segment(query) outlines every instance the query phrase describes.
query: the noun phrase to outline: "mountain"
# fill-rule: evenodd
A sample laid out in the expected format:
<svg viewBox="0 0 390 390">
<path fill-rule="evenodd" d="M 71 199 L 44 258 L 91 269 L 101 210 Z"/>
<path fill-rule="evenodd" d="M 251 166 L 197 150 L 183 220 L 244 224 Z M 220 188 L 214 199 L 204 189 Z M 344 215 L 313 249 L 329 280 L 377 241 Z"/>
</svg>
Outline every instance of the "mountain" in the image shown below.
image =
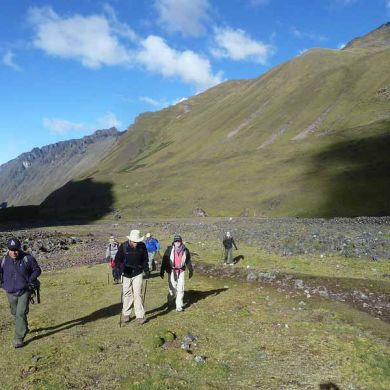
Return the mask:
<svg viewBox="0 0 390 390">
<path fill-rule="evenodd" d="M 48 145 L 41 148 L 35 148 L 0 166 L 0 186 L 1 190 L 0 203 L 4 202 L 9 206 L 32 205 L 38 205 L 52 192 L 92 167 L 96 166 L 100 160 L 104 158 L 117 141 L 120 135 L 116 128 L 104 130 L 97 130 L 92 135 Z"/>
<path fill-rule="evenodd" d="M 166 109 L 140 115 L 105 157 L 92 167 L 79 174 L 77 178 L 51 195 L 43 204 L 45 208 L 74 209 L 74 200 L 82 195 L 81 207 L 100 210 L 102 200 L 112 208 L 116 208 L 125 217 L 165 216 L 180 217 L 206 213 L 211 216 L 323 216 L 390 215 L 390 25 L 386 24 L 363 37 L 353 40 L 342 50 L 312 49 L 254 79 L 228 81 Z M 95 189 L 85 192 L 86 187 Z"/>
</svg>

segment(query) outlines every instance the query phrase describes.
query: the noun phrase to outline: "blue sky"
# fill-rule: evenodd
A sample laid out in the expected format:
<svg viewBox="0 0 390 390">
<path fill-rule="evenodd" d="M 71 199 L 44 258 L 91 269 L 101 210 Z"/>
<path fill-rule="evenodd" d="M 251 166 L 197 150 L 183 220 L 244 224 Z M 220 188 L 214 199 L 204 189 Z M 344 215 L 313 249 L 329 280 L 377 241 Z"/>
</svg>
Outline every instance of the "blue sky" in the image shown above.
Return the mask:
<svg viewBox="0 0 390 390">
<path fill-rule="evenodd" d="M 0 71 L 1 143 L 0 164 L 34 148 L 63 140 L 82 137 L 98 129 L 115 126 L 120 130 L 126 129 L 141 112 L 158 110 L 200 92 L 225 80 L 257 77 L 271 68 L 313 47 L 337 49 L 355 37 L 363 35 L 390 20 L 390 0 L 114 0 L 110 1 L 82 0 L 75 1 L 67 0 L 38 1 L 28 0 L 0 0 Z"/>
</svg>

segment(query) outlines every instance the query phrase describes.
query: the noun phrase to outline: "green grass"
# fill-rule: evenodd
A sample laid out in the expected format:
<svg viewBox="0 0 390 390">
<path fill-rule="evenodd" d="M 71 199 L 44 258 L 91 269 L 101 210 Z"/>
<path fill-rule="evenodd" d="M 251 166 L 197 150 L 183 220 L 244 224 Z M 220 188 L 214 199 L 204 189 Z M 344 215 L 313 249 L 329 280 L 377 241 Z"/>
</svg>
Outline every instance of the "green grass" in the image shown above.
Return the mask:
<svg viewBox="0 0 390 390">
<path fill-rule="evenodd" d="M 155 278 L 149 279 L 146 302 L 148 322 L 142 327 L 132 322 L 120 328 L 118 324 L 120 308 L 120 286 L 107 285 L 107 265 L 75 268 L 42 274 L 42 304 L 31 306 L 29 343 L 24 349 L 14 350 L 12 346 L 13 326 L 3 295 L 0 304 L 3 314 L 0 320 L 2 352 L 0 359 L 2 369 L 2 389 L 65 389 L 69 388 L 134 389 L 216 389 L 257 387 L 263 389 L 316 389 L 320 383 L 333 382 L 342 388 L 377 389 L 389 389 L 389 325 L 340 303 L 317 299 L 297 299 L 264 285 L 212 278 L 195 274 L 194 278 L 186 282 L 186 298 L 192 303 L 183 314 L 164 310 L 167 289 L 166 280 Z M 198 337 L 192 356 L 180 348 L 180 341 L 189 331 Z M 166 337 L 169 332 L 174 333 L 178 340 L 165 349 L 155 345 L 156 337 Z M 193 360 L 196 355 L 207 356 L 206 364 L 198 364 Z"/>
</svg>

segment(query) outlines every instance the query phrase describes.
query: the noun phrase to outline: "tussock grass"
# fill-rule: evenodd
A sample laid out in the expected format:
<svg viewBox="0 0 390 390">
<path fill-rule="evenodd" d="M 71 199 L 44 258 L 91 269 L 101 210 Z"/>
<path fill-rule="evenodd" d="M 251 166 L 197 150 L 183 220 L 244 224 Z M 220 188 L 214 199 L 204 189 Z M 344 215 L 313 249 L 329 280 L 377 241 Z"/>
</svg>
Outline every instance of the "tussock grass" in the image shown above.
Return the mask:
<svg viewBox="0 0 390 390">
<path fill-rule="evenodd" d="M 0 319 L 2 352 L 0 359 L 2 370 L 2 389 L 67 389 L 71 388 L 132 389 L 223 389 L 227 388 L 294 389 L 315 389 L 322 383 L 335 382 L 342 388 L 369 389 L 386 389 L 390 387 L 388 325 L 377 320 L 344 304 L 314 298 L 310 300 L 293 298 L 268 286 L 202 276 L 198 272 L 191 281 L 186 281 L 186 312 L 165 311 L 167 281 L 157 277 L 149 279 L 146 301 L 148 322 L 142 326 L 133 323 L 119 328 L 120 298 L 120 286 L 108 285 L 106 264 L 45 273 L 42 277 L 42 305 L 31 306 L 29 343 L 24 349 L 14 350 L 12 346 L 13 326 L 3 295 L 0 305 L 3 314 Z M 180 341 L 189 332 L 198 337 L 192 355 L 180 348 Z M 154 339 L 170 332 L 178 338 L 166 347 L 156 346 Z M 206 356 L 206 364 L 199 364 L 193 360 L 196 355 Z"/>
</svg>

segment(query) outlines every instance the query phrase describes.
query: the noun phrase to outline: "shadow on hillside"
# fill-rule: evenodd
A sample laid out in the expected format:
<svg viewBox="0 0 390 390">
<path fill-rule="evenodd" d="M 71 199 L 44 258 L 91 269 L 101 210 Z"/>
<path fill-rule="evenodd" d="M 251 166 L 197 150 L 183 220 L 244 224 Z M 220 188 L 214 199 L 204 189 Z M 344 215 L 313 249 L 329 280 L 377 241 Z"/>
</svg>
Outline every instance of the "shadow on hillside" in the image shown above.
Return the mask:
<svg viewBox="0 0 390 390">
<path fill-rule="evenodd" d="M 85 224 L 94 221 L 103 217 L 112 211 L 113 200 L 112 185 L 111 183 L 96 182 L 89 178 L 81 181 L 71 181 L 53 192 L 38 206 L 29 206 L 11 207 L 0 210 L 0 216 L 1 224 L 8 225 L 12 224 L 13 229 L 17 228 L 19 225 L 24 227 L 29 226 L 54 226 L 62 224 Z"/>
<path fill-rule="evenodd" d="M 184 297 L 184 304 L 183 308 L 186 309 L 192 305 L 197 303 L 199 301 L 207 298 L 211 296 L 216 296 L 228 289 L 226 288 L 222 288 L 220 289 L 216 289 L 205 291 L 189 290 L 185 292 Z M 146 312 L 147 315 L 154 314 L 150 317 L 147 317 L 148 322 L 158 317 L 166 314 L 175 309 L 175 304 L 174 300 L 171 300 L 171 303 L 168 307 L 168 303 L 166 302 L 158 308 L 153 309 Z M 168 295 L 167 300 L 168 302 Z"/>
<path fill-rule="evenodd" d="M 322 390 L 340 390 L 339 386 L 332 382 L 327 382 L 329 383 L 324 383 L 319 385 L 319 389 Z"/>
<path fill-rule="evenodd" d="M 320 206 L 318 216 L 328 217 L 357 216 L 383 216 L 390 215 L 390 121 L 382 125 L 389 133 L 376 136 L 347 140 L 332 145 L 326 150 L 316 155 L 314 161 L 314 166 L 317 177 L 328 186 L 323 196 L 324 200 L 322 206 Z"/>
<path fill-rule="evenodd" d="M 107 307 L 97 310 L 86 316 L 64 322 L 54 326 L 39 328 L 32 330 L 31 333 L 46 332 L 35 336 L 25 342 L 28 343 L 50 336 L 57 333 L 71 328 L 98 320 L 111 317 L 120 314 L 122 307 L 122 303 L 117 303 Z"/>
</svg>

